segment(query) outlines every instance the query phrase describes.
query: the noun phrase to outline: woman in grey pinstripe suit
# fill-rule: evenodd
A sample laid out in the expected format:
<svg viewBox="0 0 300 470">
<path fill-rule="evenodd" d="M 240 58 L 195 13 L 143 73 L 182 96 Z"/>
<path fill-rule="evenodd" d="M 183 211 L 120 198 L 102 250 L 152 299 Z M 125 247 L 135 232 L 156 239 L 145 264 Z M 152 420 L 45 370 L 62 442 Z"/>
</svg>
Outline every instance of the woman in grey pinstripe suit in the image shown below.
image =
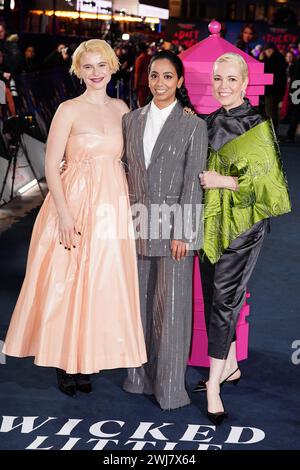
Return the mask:
<svg viewBox="0 0 300 470">
<path fill-rule="evenodd" d="M 173 409 L 190 404 L 190 400 L 185 387 L 185 375 L 191 339 L 193 258 L 194 250 L 200 247 L 200 233 L 199 226 L 202 197 L 201 187 L 197 179 L 199 172 L 204 169 L 207 155 L 207 132 L 205 122 L 195 115 L 184 113 L 184 106 L 192 107 L 188 99 L 183 82 L 183 65 L 179 57 L 168 51 L 162 51 L 152 58 L 149 69 L 149 85 L 153 98 L 150 104 L 123 116 L 123 126 L 128 174 L 129 192 L 136 229 L 141 312 L 148 358 L 148 363 L 142 367 L 130 369 L 123 387 L 127 392 L 153 394 L 162 409 Z"/>
</svg>

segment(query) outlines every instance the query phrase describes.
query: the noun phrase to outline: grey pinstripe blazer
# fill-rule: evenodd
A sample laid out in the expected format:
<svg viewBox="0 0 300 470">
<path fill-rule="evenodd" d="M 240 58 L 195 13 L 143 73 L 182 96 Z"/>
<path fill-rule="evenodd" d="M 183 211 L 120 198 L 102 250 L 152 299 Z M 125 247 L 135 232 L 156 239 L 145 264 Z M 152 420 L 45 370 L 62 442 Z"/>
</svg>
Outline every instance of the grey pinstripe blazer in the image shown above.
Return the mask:
<svg viewBox="0 0 300 470">
<path fill-rule="evenodd" d="M 195 115 L 189 115 L 184 112 L 181 105 L 178 101 L 165 123 L 156 141 L 148 168 L 146 170 L 143 146 L 143 137 L 150 104 L 129 113 L 123 116 L 123 130 L 125 146 L 124 160 L 128 167 L 128 177 L 129 193 L 137 239 L 137 253 L 146 256 L 171 256 L 170 240 L 175 239 L 184 240 L 190 244 L 189 255 L 193 255 L 193 250 L 200 248 L 201 240 L 200 225 L 201 217 L 202 191 L 198 176 L 199 172 L 205 169 L 207 156 L 207 134 L 206 123 Z"/>
</svg>

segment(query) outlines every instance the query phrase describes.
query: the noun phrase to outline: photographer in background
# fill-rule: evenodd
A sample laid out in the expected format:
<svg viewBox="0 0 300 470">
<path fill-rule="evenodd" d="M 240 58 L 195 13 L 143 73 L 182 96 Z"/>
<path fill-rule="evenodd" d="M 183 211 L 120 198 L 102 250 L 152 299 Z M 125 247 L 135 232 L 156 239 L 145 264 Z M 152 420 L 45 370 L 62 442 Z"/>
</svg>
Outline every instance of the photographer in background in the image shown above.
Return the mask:
<svg viewBox="0 0 300 470">
<path fill-rule="evenodd" d="M 10 88 L 11 73 L 6 71 L 4 64 L 4 60 L 3 53 L 0 49 L 0 79 L 1 95 L 3 95 L 3 101 L 1 98 L 1 104 L 5 104 L 8 108 L 1 109 L 1 117 L 4 118 L 8 116 L 15 116 L 16 114 L 15 104 Z"/>
<path fill-rule="evenodd" d="M 264 50 L 262 56 L 262 60 L 265 65 L 264 72 L 273 74 L 273 85 L 266 85 L 265 90 L 265 109 L 266 115 L 272 119 L 275 131 L 277 132 L 278 125 L 279 111 L 278 106 L 284 95 L 286 84 L 286 69 L 287 67 L 284 56 L 277 50 L 276 45 L 272 42 L 267 42 L 264 46 Z"/>
<path fill-rule="evenodd" d="M 3 54 L 2 61 L 3 66 L 6 72 L 13 73 L 18 73 L 19 71 L 22 56 L 18 46 L 19 36 L 16 34 L 12 34 L 7 37 L 7 33 L 5 25 L 2 23 L 0 23 L 0 50 Z"/>
<path fill-rule="evenodd" d="M 62 44 L 62 43 L 58 45 L 56 49 L 52 52 L 45 58 L 44 63 L 45 68 L 61 67 L 62 66 L 66 67 L 69 69 L 71 65 L 71 56 L 69 52 L 69 48 L 64 44 Z"/>
<path fill-rule="evenodd" d="M 4 56 L 4 64 L 9 72 L 10 72 L 14 75 L 20 73 L 22 66 L 22 54 L 19 48 L 19 38 L 18 34 L 11 34 L 6 41 L 6 52 Z"/>
<path fill-rule="evenodd" d="M 40 66 L 38 61 L 36 57 L 36 52 L 34 47 L 33 46 L 29 46 L 25 49 L 22 66 L 22 71 L 27 73 L 34 72 L 40 69 Z"/>
</svg>

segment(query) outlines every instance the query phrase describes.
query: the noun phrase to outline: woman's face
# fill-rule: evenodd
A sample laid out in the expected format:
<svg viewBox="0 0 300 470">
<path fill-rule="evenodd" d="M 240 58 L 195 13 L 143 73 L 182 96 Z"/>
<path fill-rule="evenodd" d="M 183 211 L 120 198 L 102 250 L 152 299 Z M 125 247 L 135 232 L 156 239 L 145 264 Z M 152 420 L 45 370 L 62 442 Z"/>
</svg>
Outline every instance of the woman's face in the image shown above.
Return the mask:
<svg viewBox="0 0 300 470">
<path fill-rule="evenodd" d="M 289 65 L 293 63 L 294 59 L 294 57 L 292 53 L 291 52 L 287 52 L 285 55 L 285 59 L 286 61 Z"/>
<path fill-rule="evenodd" d="M 29 46 L 25 51 L 25 58 L 28 59 L 33 59 L 35 56 L 35 49 L 31 46 Z"/>
<path fill-rule="evenodd" d="M 111 78 L 112 72 L 106 60 L 100 53 L 96 52 L 84 52 L 80 59 L 80 76 L 83 80 L 88 88 L 98 90 L 105 89 Z"/>
<path fill-rule="evenodd" d="M 254 36 L 253 32 L 250 27 L 249 29 L 248 27 L 246 28 L 245 28 L 242 34 L 242 40 L 246 43 L 248 43 L 252 41 Z"/>
<path fill-rule="evenodd" d="M 249 80 L 243 80 L 240 65 L 233 62 L 220 62 L 215 65 L 213 73 L 213 95 L 218 102 L 227 110 L 238 106 L 243 103 L 243 97 Z"/>
<path fill-rule="evenodd" d="M 148 81 L 150 90 L 153 96 L 154 103 L 160 108 L 164 108 L 171 104 L 175 100 L 176 94 L 176 89 L 181 87 L 183 80 L 183 76 L 179 79 L 175 68 L 173 64 L 167 59 L 156 59 L 152 64 L 150 69 Z"/>
</svg>

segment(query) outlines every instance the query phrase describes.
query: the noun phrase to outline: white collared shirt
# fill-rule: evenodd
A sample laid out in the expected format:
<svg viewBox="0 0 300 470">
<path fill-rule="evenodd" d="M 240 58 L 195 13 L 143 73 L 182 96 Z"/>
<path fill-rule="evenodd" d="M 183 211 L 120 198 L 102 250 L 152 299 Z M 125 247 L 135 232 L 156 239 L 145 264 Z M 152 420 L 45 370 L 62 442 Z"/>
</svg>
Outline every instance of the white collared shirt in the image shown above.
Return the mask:
<svg viewBox="0 0 300 470">
<path fill-rule="evenodd" d="M 173 103 L 166 107 L 167 108 L 160 109 L 156 106 L 153 100 L 150 105 L 150 108 L 147 115 L 147 120 L 144 133 L 143 144 L 146 170 L 150 163 L 153 149 L 157 139 L 166 120 L 177 103 L 177 98 Z"/>
</svg>

